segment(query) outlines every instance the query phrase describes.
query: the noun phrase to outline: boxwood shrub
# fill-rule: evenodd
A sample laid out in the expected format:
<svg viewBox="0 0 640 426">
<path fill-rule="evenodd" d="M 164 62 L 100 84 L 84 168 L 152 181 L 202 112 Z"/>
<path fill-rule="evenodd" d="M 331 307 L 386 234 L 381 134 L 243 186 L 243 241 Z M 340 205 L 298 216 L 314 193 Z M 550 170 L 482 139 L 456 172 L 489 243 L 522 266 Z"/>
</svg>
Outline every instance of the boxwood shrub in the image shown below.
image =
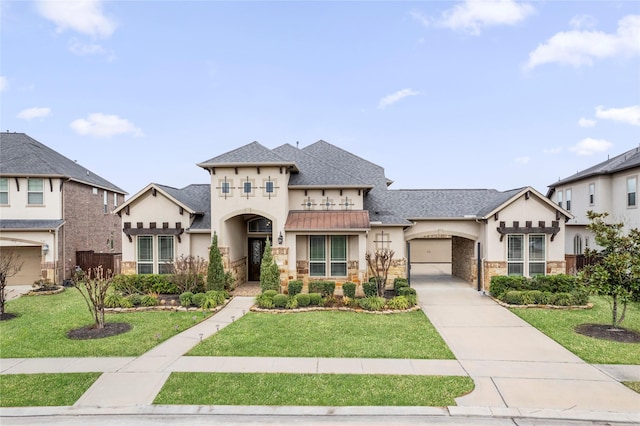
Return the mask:
<svg viewBox="0 0 640 426">
<path fill-rule="evenodd" d="M 301 280 L 293 280 L 288 282 L 288 292 L 289 296 L 293 297 L 300 293 L 301 293 L 303 286 L 303 281 Z"/>
<path fill-rule="evenodd" d="M 408 280 L 405 278 L 395 278 L 394 281 L 394 290 L 396 295 L 399 295 L 399 290 L 400 288 L 409 287 Z"/>
<path fill-rule="evenodd" d="M 355 298 L 356 290 L 356 284 L 352 282 L 345 282 L 342 286 L 343 292 L 343 296 L 348 297 L 352 299 Z"/>
<path fill-rule="evenodd" d="M 190 307 L 192 304 L 193 293 L 191 292 L 182 292 L 179 297 L 180 305 L 186 307 Z"/>
<path fill-rule="evenodd" d="M 288 298 L 288 296 L 283 294 L 277 294 L 272 298 L 274 307 L 281 308 L 285 308 L 287 304 Z"/>
<path fill-rule="evenodd" d="M 300 293 L 295 296 L 299 307 L 304 307 L 309 306 L 311 301 L 310 296 L 309 294 L 304 293 Z"/>
<path fill-rule="evenodd" d="M 365 282 L 361 285 L 363 285 L 363 290 L 365 297 L 370 297 L 377 296 L 377 283 L 374 281 L 368 281 L 370 282 Z"/>
<path fill-rule="evenodd" d="M 492 277 L 491 282 L 490 293 L 498 299 L 510 304 L 549 304 L 566 306 L 573 305 L 585 305 L 588 301 L 588 291 L 582 284 L 578 282 L 577 277 L 571 275 L 561 274 L 556 275 L 538 276 L 530 278 L 519 276 L 496 276 Z M 510 294 L 514 291 L 521 293 Z M 563 296 L 558 297 L 562 292 Z M 515 300 L 511 303 L 509 300 Z"/>
<path fill-rule="evenodd" d="M 154 293 L 163 294 L 179 294 L 180 292 L 177 286 L 171 282 L 172 276 L 167 274 L 144 274 L 126 275 L 120 274 L 113 277 L 113 288 L 118 291 L 126 295 L 137 293 L 142 294 Z"/>
<path fill-rule="evenodd" d="M 319 293 L 309 293 L 310 303 L 311 306 L 316 306 L 320 305 L 322 298 L 321 294 Z"/>
</svg>

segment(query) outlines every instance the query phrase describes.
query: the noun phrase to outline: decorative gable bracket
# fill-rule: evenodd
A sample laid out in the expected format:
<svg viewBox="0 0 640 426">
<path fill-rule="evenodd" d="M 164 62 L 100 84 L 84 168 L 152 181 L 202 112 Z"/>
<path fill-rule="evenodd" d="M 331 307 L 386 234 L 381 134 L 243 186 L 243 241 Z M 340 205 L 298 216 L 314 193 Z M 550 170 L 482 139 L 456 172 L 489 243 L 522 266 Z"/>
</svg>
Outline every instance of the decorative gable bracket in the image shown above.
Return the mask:
<svg viewBox="0 0 640 426">
<path fill-rule="evenodd" d="M 500 241 L 502 242 L 505 235 L 510 234 L 551 234 L 551 241 L 554 241 L 555 237 L 560 231 L 559 221 L 552 221 L 551 226 L 546 226 L 545 221 L 539 221 L 536 227 L 532 226 L 532 221 L 526 221 L 524 227 L 519 227 L 519 221 L 513 221 L 513 227 L 507 227 L 505 222 L 501 220 L 500 225 L 497 229 L 498 233 L 500 233 Z"/>
<path fill-rule="evenodd" d="M 124 226 L 123 231 L 127 236 L 130 243 L 132 242 L 132 236 L 141 235 L 173 235 L 177 236 L 178 242 L 181 243 L 181 236 L 184 232 L 184 228 L 181 226 L 181 222 L 175 222 L 175 228 L 169 228 L 167 222 L 163 222 L 163 228 L 157 228 L 155 222 L 150 223 L 148 228 L 143 228 L 142 223 L 138 222 L 136 228 L 132 228 L 130 222 L 124 222 Z"/>
</svg>

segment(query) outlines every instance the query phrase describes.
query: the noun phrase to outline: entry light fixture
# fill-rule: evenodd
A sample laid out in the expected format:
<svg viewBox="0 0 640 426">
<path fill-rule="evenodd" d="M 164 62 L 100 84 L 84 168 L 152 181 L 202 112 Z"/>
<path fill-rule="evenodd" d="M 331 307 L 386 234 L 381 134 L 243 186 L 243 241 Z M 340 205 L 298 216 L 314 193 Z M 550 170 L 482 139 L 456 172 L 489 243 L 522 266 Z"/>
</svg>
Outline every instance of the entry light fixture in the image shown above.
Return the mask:
<svg viewBox="0 0 640 426">
<path fill-rule="evenodd" d="M 49 251 L 49 245 L 46 243 L 44 243 L 42 247 L 42 251 L 43 255 L 47 255 Z"/>
<path fill-rule="evenodd" d="M 281 245 L 283 244 L 283 237 L 282 232 L 280 232 L 278 238 L 278 244 Z"/>
</svg>

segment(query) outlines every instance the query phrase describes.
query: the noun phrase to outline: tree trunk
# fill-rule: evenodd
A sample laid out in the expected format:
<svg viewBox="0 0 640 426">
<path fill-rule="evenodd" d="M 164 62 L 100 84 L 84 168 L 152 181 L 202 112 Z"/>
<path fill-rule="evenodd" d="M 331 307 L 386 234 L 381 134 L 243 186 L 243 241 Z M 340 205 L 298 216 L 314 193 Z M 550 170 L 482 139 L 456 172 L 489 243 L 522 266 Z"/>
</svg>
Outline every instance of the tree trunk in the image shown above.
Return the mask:
<svg viewBox="0 0 640 426">
<path fill-rule="evenodd" d="M 613 295 L 612 312 L 612 324 L 613 328 L 618 328 L 617 317 L 617 307 L 618 303 L 617 296 L 616 294 Z"/>
</svg>

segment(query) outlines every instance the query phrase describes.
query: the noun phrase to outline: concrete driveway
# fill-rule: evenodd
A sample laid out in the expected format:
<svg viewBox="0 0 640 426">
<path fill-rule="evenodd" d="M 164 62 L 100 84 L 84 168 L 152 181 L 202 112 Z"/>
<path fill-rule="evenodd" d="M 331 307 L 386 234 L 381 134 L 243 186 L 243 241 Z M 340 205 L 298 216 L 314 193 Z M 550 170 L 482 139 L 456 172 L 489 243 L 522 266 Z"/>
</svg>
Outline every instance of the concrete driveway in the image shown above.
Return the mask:
<svg viewBox="0 0 640 426">
<path fill-rule="evenodd" d="M 411 285 L 417 289 L 419 304 L 449 346 L 464 369 L 475 381 L 476 389 L 470 394 L 456 400 L 458 405 L 464 407 L 521 408 L 639 413 L 637 418 L 640 422 L 640 396 L 595 367 L 588 364 L 488 297 L 477 292 L 473 285 L 435 269 L 432 273 L 412 277 Z"/>
</svg>

